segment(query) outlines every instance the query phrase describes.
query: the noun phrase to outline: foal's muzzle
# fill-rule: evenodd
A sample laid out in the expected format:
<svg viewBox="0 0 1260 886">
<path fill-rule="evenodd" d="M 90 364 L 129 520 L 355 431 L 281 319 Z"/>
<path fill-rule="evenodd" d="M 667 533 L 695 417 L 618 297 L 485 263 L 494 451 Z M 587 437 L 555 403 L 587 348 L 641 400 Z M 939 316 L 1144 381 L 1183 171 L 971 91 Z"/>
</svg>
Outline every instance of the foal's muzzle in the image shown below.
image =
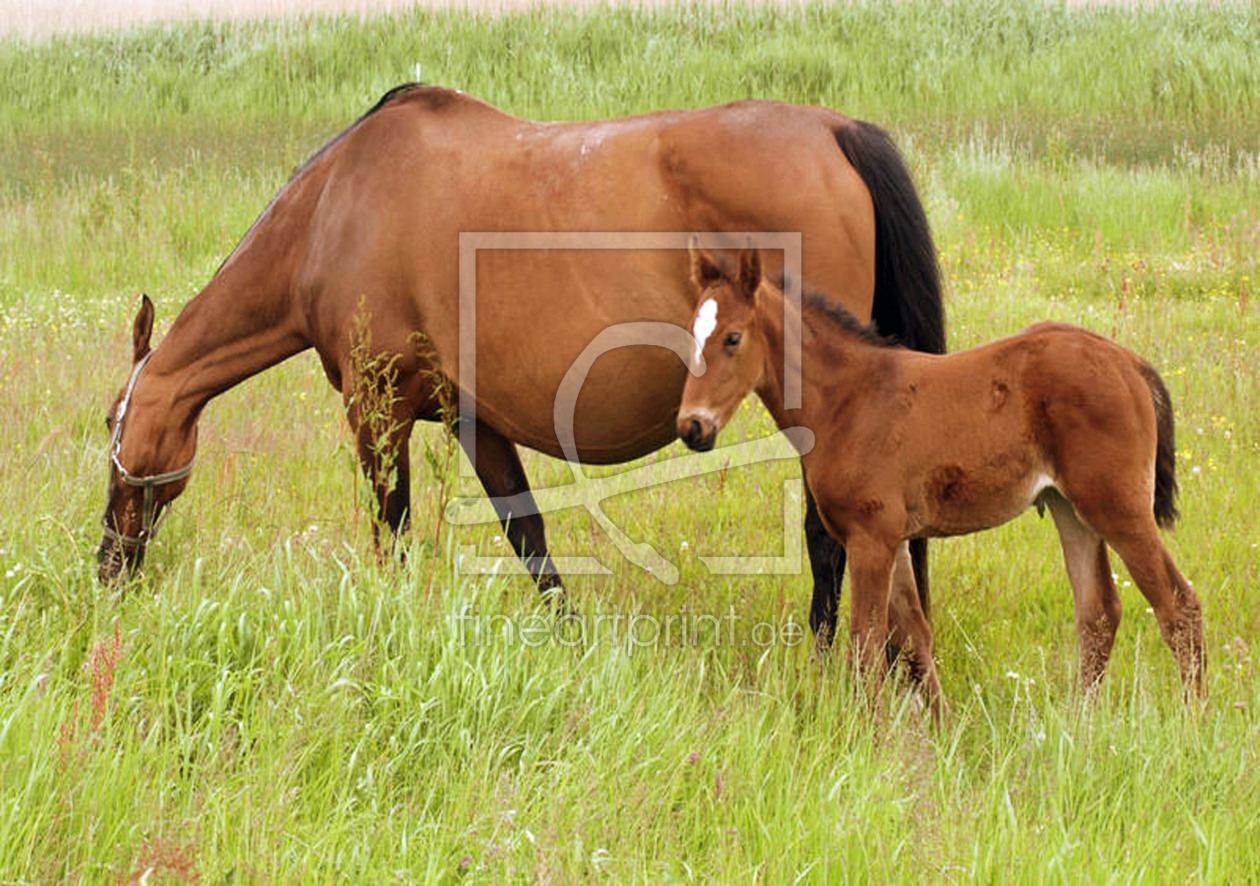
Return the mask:
<svg viewBox="0 0 1260 886">
<path fill-rule="evenodd" d="M 703 452 L 713 449 L 717 434 L 716 422 L 706 416 L 697 414 L 688 416 L 680 416 L 678 420 L 678 434 L 685 444 L 692 450 Z"/>
</svg>

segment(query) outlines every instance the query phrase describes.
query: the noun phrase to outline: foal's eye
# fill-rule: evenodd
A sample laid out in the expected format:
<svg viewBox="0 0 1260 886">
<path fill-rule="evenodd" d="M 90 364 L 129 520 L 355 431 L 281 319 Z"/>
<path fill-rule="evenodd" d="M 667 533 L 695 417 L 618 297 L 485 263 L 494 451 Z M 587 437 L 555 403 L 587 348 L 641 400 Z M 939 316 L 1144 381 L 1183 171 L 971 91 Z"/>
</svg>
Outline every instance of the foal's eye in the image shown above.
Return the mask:
<svg viewBox="0 0 1260 886">
<path fill-rule="evenodd" d="M 113 418 L 112 414 L 107 414 L 104 419 L 104 421 L 107 431 L 112 431 L 113 427 Z"/>
<path fill-rule="evenodd" d="M 706 284 L 716 283 L 721 277 L 721 273 L 718 267 L 705 261 L 701 267 L 701 280 Z"/>
<path fill-rule="evenodd" d="M 741 340 L 741 332 L 730 332 L 725 337 L 724 342 L 724 346 L 729 349 L 733 349 L 738 346 Z"/>
</svg>

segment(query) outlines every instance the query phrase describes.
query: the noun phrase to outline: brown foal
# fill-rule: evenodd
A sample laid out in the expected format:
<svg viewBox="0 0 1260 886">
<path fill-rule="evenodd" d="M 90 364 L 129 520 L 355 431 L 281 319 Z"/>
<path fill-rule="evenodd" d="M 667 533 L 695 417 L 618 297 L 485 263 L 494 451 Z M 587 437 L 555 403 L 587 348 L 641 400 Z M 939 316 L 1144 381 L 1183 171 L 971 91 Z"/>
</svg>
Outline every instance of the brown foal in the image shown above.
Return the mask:
<svg viewBox="0 0 1260 886">
<path fill-rule="evenodd" d="M 893 608 L 894 642 L 903 650 L 938 716 L 943 703 L 932 654 L 932 632 L 913 589 L 905 543 L 908 539 L 965 534 L 1005 523 L 1032 505 L 1049 509 L 1058 530 L 1073 591 L 1083 687 L 1091 692 L 1105 672 L 1122 610 L 1108 561 L 1107 544 L 1118 553 L 1151 606 L 1179 666 L 1187 694 L 1204 694 L 1203 631 L 1199 599 L 1161 541 L 1158 527 L 1176 520 L 1172 406 L 1166 388 L 1152 367 L 1127 349 L 1081 328 L 1044 322 L 1008 338 L 948 356 L 928 355 L 893 346 L 842 309 L 807 296 L 801 309 L 802 406 L 795 411 L 783 408 L 785 301 L 781 289 L 763 276 L 756 249 L 734 255 L 692 247 L 690 263 L 698 297 L 693 329 L 698 343 L 678 415 L 679 434 L 691 448 L 707 450 L 746 394 L 756 390 L 780 428 L 804 425 L 816 434 L 816 446 L 802 458 L 805 474 L 827 530 L 848 549 L 852 573 L 850 637 L 856 664 L 873 692 L 883 682 L 884 647 Z"/>
</svg>

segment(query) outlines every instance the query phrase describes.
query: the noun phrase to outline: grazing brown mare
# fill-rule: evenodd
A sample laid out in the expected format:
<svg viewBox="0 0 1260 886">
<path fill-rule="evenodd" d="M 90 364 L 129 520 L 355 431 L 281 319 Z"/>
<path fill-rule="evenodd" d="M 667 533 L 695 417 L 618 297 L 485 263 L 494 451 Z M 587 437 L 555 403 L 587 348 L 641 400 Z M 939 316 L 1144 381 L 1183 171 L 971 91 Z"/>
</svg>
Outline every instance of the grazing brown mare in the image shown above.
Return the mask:
<svg viewBox="0 0 1260 886">
<path fill-rule="evenodd" d="M 1162 543 L 1157 525 L 1170 526 L 1176 518 L 1172 406 L 1166 388 L 1152 366 L 1117 344 L 1078 327 L 1044 322 L 1011 337 L 949 356 L 923 355 L 892 346 L 842 308 L 807 297 L 802 306 L 802 408 L 782 408 L 785 299 L 780 289 L 763 278 L 757 250 L 747 249 L 738 256 L 692 248 L 693 277 L 698 291 L 697 348 L 678 415 L 679 433 L 691 448 L 708 450 L 745 395 L 756 390 L 780 428 L 804 426 L 815 433 L 815 445 L 803 458 L 805 474 L 827 528 L 847 549 L 851 567 L 851 640 L 859 669 L 882 681 L 890 608 L 909 636 L 899 640 L 938 714 L 942 702 L 932 654 L 932 633 L 909 579 L 903 543 L 906 539 L 969 533 L 1008 522 L 1032 504 L 1049 509 L 1056 523 L 1074 596 L 1082 685 L 1091 691 L 1106 669 L 1121 613 L 1105 546 L 1115 549 L 1149 602 L 1178 663 L 1187 692 L 1203 693 L 1203 631 L 1198 597 Z"/>
<path fill-rule="evenodd" d="M 100 573 L 105 580 L 138 566 L 158 515 L 183 490 L 193 456 L 199 416 L 209 401 L 246 378 L 308 348 L 316 349 L 330 383 L 342 392 L 364 469 L 378 494 L 380 520 L 401 530 L 410 512 L 408 438 L 415 421 L 442 419 L 441 385 L 460 386 L 460 232 L 580 232 L 799 231 L 805 280 L 834 294 L 849 310 L 917 349 L 941 351 L 944 335 L 935 253 L 921 205 L 894 144 L 880 129 L 824 109 L 757 101 L 594 122 L 537 122 L 518 119 L 457 91 L 411 84 L 396 89 L 298 169 L 201 292 L 187 304 L 149 357 L 153 310 L 146 300 L 135 321 L 132 376 L 110 413 L 116 417 Z M 476 266 L 476 473 L 495 504 L 509 541 L 543 588 L 560 585 L 516 450 L 516 443 L 562 458 L 552 417 L 557 389 L 572 363 L 606 326 L 631 321 L 686 322 L 695 307 L 683 238 L 676 249 L 549 249 L 480 252 Z M 641 346 L 607 352 L 592 365 L 575 408 L 574 434 L 581 461 L 616 464 L 645 455 L 675 439 L 675 412 L 687 371 L 667 349 Z M 377 442 L 352 397 L 359 380 L 351 350 L 355 317 L 362 304 L 374 353 L 397 358 L 398 380 L 391 439 Z M 844 556 L 827 535 L 811 501 L 805 524 L 816 589 L 811 621 L 825 633 L 832 630 Z M 392 457 L 395 483 L 382 468 L 382 452 Z"/>
</svg>

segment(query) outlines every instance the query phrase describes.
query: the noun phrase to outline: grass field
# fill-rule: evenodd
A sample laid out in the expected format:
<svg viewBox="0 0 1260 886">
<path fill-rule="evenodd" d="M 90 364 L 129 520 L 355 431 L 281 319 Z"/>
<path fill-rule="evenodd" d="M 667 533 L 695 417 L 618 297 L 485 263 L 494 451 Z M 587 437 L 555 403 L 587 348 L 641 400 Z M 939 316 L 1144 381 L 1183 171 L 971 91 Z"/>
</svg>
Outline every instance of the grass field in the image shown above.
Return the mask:
<svg viewBox="0 0 1260 886">
<path fill-rule="evenodd" d="M 1251 7 L 1066 8 L 969 0 L 946 6 L 885 2 L 792 10 L 543 11 L 485 20 L 461 13 L 155 27 L 115 35 L 0 44 L 0 451 L 0 882 L 542 881 L 1252 881 L 1260 876 L 1260 531 L 1253 516 L 1260 492 L 1260 17 Z M 104 409 L 125 379 L 135 290 L 150 292 L 165 323 L 203 284 L 294 167 L 392 85 L 420 75 L 529 117 L 584 118 L 756 96 L 824 104 L 890 126 L 905 149 L 929 209 L 947 282 L 951 348 L 967 347 L 1044 318 L 1080 322 L 1145 354 L 1164 374 L 1176 405 L 1183 520 L 1168 542 L 1204 601 L 1211 707 L 1190 714 L 1147 604 L 1121 574 L 1125 617 L 1102 695 L 1089 707 L 1076 696 L 1071 599 L 1051 524 L 1030 514 L 997 531 L 933 544 L 934 619 L 941 676 L 955 714 L 934 730 L 904 693 L 891 692 L 878 723 L 856 704 L 843 661 L 816 662 L 794 632 L 809 610 L 806 576 L 709 576 L 698 556 L 782 552 L 785 484 L 798 473 L 789 459 L 609 499 L 608 514 L 677 563 L 682 580 L 668 587 L 628 565 L 581 510 L 550 518 L 555 552 L 600 557 L 614 574 L 569 580 L 580 613 L 617 629 L 581 644 L 521 634 L 538 601 L 524 578 L 457 574 L 460 545 L 508 557 L 496 528 L 438 527 L 445 496 L 474 489 L 434 468 L 414 472 L 415 525 L 405 566 L 377 560 L 339 400 L 308 353 L 248 382 L 213 403 L 202 420 L 197 470 L 136 583 L 121 597 L 97 585 L 93 555 L 105 480 Z M 732 631 L 651 643 L 632 626 L 679 615 L 725 617 Z M 767 433 L 771 423 L 755 402 L 744 409 L 726 441 Z M 567 466 L 532 454 L 525 465 L 537 487 L 565 482 Z M 412 443 L 421 464 L 443 465 L 444 438 L 431 428 Z"/>
</svg>

